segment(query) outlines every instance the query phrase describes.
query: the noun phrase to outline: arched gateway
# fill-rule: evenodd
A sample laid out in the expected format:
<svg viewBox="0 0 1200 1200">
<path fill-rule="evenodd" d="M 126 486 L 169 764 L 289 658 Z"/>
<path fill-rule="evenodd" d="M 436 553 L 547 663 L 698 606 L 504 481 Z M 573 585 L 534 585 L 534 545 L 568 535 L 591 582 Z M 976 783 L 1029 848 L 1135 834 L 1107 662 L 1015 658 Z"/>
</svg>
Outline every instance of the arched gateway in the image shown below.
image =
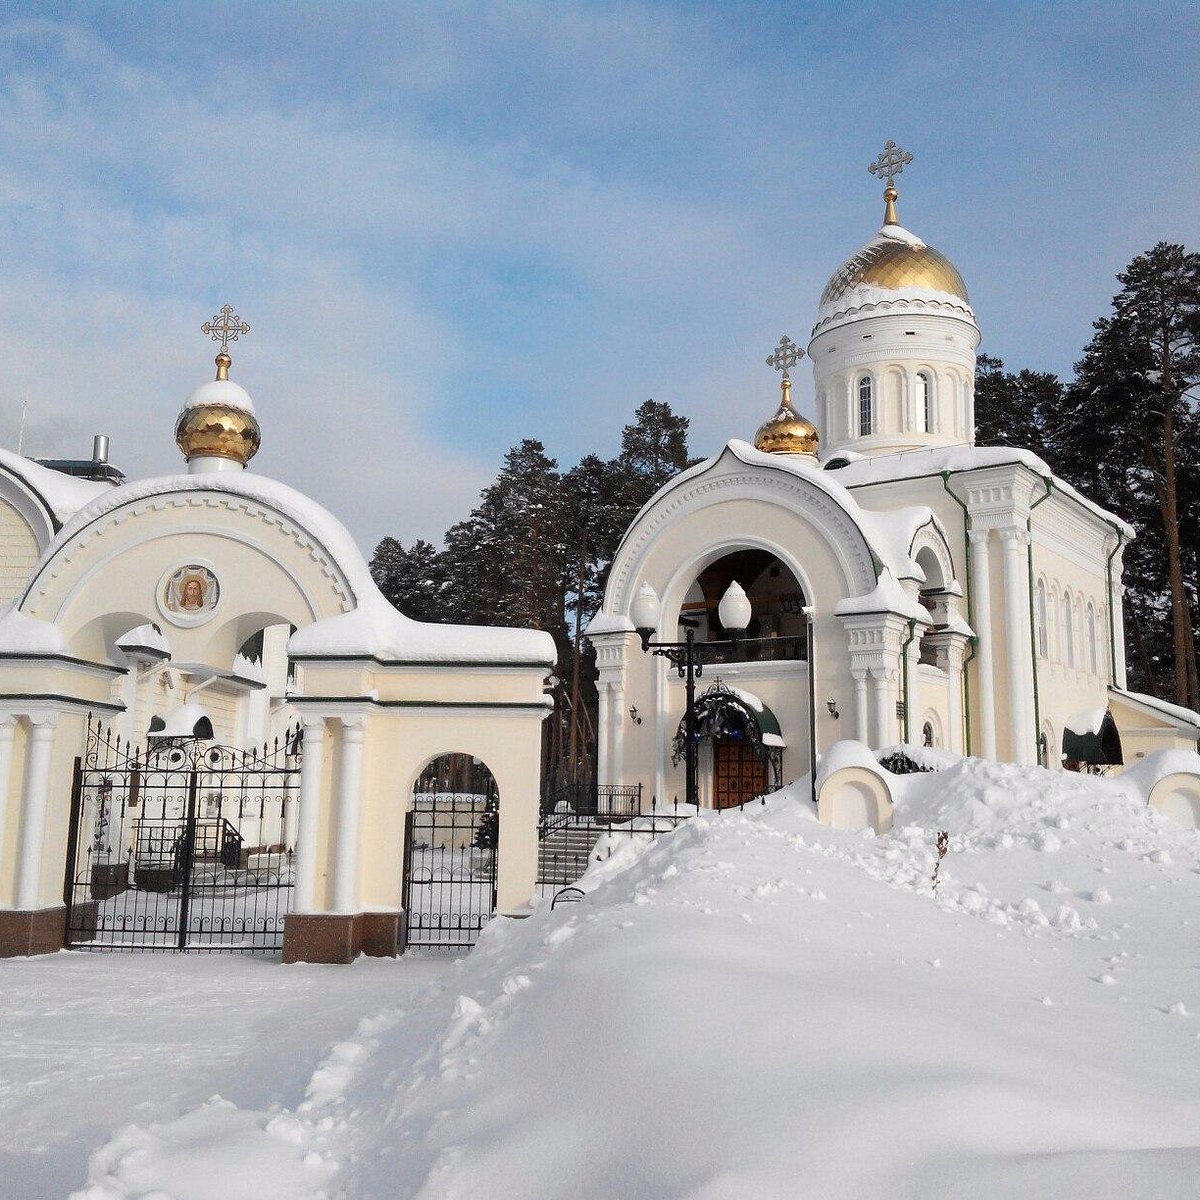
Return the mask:
<svg viewBox="0 0 1200 1200">
<path fill-rule="evenodd" d="M 70 908 L 74 944 L 203 940 L 283 947 L 285 958 L 345 962 L 360 952 L 394 953 L 406 943 L 402 880 L 411 783 L 423 765 L 449 745 L 487 761 L 507 802 L 495 852 L 495 908 L 524 912 L 536 889 L 540 726 L 547 709 L 543 683 L 555 659 L 552 639 L 543 632 L 418 624 L 394 610 L 380 594 L 350 534 L 327 511 L 287 486 L 244 470 L 261 438 L 251 398 L 229 378 L 230 357 L 223 346 L 216 377 L 191 395 L 175 426 L 188 473 L 79 491 L 80 504 L 48 542 L 0 623 L 0 955 L 53 950 L 64 945 Z M 217 338 L 240 326 L 230 310 L 213 321 Z M 206 924 L 188 923 L 205 905 L 195 901 L 205 885 Z"/>
</svg>

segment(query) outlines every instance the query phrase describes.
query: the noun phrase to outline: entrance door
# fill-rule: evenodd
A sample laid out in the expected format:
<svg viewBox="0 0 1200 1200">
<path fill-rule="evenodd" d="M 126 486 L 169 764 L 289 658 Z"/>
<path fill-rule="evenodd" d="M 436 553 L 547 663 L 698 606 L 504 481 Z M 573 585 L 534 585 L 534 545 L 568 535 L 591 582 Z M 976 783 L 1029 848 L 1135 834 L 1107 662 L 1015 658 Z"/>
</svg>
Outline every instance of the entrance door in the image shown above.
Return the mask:
<svg viewBox="0 0 1200 1200">
<path fill-rule="evenodd" d="M 718 741 L 713 744 L 714 769 L 713 808 L 720 809 L 738 806 L 765 793 L 768 789 L 767 773 L 765 765 L 751 744 L 744 742 Z"/>
</svg>

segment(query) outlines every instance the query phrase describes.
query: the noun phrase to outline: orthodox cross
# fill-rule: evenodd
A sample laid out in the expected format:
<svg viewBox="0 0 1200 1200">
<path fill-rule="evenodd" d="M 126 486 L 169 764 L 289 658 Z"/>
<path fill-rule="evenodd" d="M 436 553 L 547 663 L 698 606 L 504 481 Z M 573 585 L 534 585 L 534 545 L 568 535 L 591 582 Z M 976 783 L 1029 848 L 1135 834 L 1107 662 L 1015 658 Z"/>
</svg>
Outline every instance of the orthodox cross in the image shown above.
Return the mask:
<svg viewBox="0 0 1200 1200">
<path fill-rule="evenodd" d="M 201 326 L 201 332 L 221 343 L 222 352 L 227 354 L 228 343 L 239 339 L 240 335 L 250 332 L 251 327 L 238 316 L 229 304 L 225 304 L 215 316 Z"/>
<path fill-rule="evenodd" d="M 913 161 L 913 155 L 900 147 L 893 141 L 889 139 L 886 143 L 883 151 L 868 168 L 869 172 L 877 177 L 886 179 L 887 188 L 892 188 L 894 184 L 894 178 L 902 172 L 905 166 Z"/>
<path fill-rule="evenodd" d="M 790 380 L 790 368 L 795 365 L 804 355 L 804 350 L 799 347 L 785 334 L 781 338 L 778 345 L 770 356 L 765 360 L 766 364 L 783 373 L 782 379 Z"/>
</svg>

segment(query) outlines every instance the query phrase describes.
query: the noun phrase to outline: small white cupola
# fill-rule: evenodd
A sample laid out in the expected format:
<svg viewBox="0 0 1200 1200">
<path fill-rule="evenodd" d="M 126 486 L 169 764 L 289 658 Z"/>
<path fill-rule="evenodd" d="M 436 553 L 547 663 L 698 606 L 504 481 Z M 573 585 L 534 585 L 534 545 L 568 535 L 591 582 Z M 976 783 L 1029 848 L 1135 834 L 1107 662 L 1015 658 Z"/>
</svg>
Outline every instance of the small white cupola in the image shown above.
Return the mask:
<svg viewBox="0 0 1200 1200">
<path fill-rule="evenodd" d="M 980 335 L 964 281 L 952 261 L 899 224 L 894 180 L 913 157 L 890 141 L 869 171 L 886 179 L 884 224 L 874 238 L 837 268 L 825 286 L 808 350 L 814 369 L 818 423 L 826 455 L 845 450 L 867 455 L 974 442 L 973 396 L 975 357 Z"/>
</svg>

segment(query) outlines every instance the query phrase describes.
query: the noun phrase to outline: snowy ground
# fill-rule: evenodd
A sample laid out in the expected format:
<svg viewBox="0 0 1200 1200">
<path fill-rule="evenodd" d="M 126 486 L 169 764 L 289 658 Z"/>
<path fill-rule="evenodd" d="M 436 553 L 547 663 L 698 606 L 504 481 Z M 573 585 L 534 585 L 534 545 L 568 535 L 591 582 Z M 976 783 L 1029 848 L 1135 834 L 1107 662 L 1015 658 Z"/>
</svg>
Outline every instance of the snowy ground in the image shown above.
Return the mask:
<svg viewBox="0 0 1200 1200">
<path fill-rule="evenodd" d="M 214 959 L 58 959 L 14 964 L 0 972 L 10 1006 L 66 1010 L 67 1020 L 24 1014 L 25 1043 L 3 1030 L 3 1061 L 27 1082 L 3 1098 L 4 1137 L 25 1150 L 8 1164 L 44 1170 L 32 1191 L 11 1178 L 5 1195 L 58 1196 L 72 1184 L 86 1200 L 304 1200 L 308 1198 L 731 1200 L 989 1197 L 1130 1200 L 1197 1195 L 1200 1158 L 1200 838 L 1152 814 L 1120 784 L 995 764 L 969 763 L 899 781 L 895 833 L 880 839 L 839 833 L 815 824 L 804 800 L 784 795 L 742 813 L 700 816 L 647 849 L 629 842 L 584 880 L 584 902 L 488 925 L 474 954 L 457 964 L 412 961 L 321 970 Z M 952 833 L 937 896 L 929 886 L 937 829 Z M 321 1041 L 335 1041 L 313 1071 Z M 83 1146 L 97 1147 L 85 1171 Z"/>
</svg>

